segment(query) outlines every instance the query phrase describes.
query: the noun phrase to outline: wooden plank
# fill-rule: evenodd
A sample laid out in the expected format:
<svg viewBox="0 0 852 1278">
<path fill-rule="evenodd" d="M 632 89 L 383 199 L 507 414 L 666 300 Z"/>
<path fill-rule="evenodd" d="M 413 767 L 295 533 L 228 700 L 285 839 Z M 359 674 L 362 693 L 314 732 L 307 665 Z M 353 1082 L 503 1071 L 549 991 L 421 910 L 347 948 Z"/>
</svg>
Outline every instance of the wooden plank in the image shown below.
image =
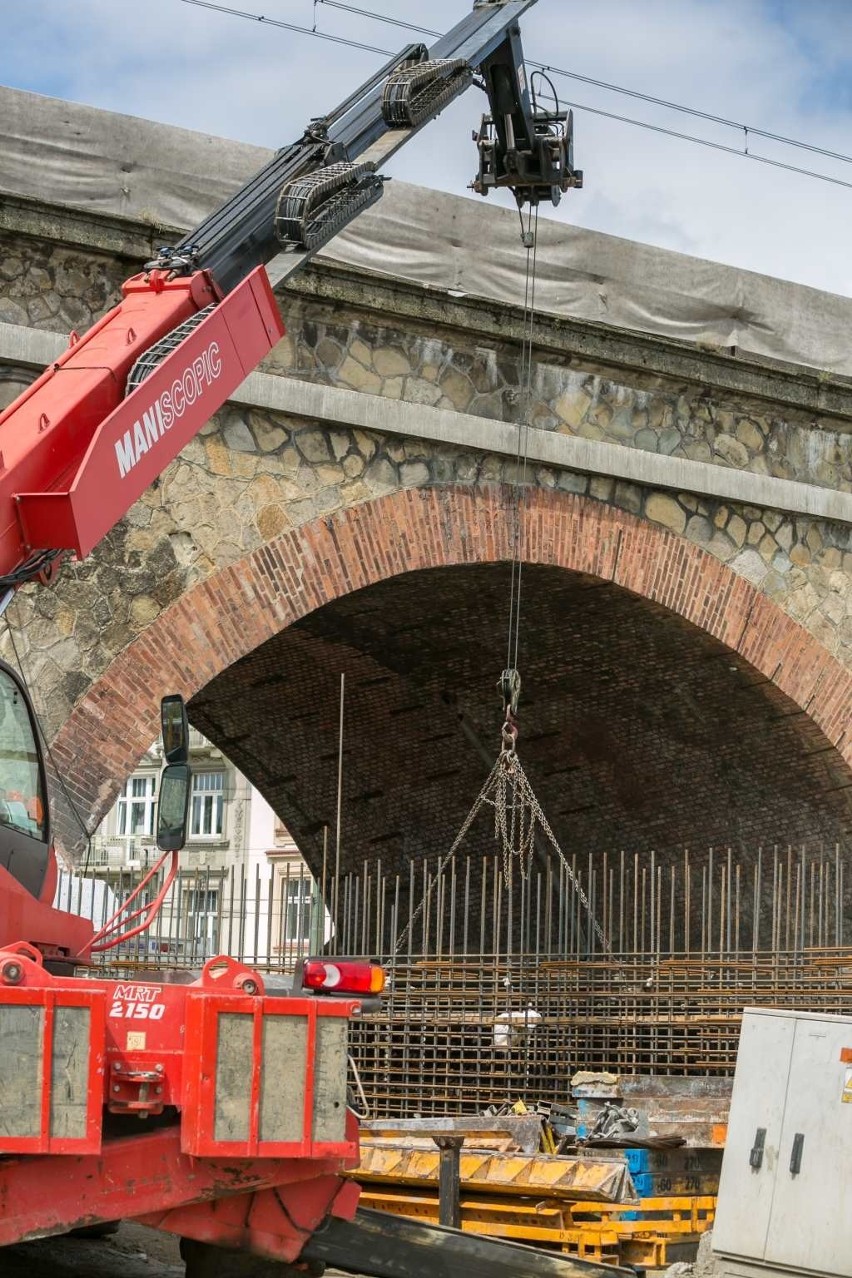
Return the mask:
<svg viewBox="0 0 852 1278">
<path fill-rule="evenodd" d="M 87 1006 L 56 1006 L 54 1013 L 51 1071 L 50 1116 L 50 1138 L 84 1139 L 87 1130 L 88 1086 L 91 1012 Z"/>
<path fill-rule="evenodd" d="M 43 1081 L 42 1051 L 44 1018 L 44 1009 L 38 1006 L 16 1005 L 0 1005 L 0 1143 L 3 1137 L 38 1137 L 41 1129 L 41 1101 Z"/>
</svg>

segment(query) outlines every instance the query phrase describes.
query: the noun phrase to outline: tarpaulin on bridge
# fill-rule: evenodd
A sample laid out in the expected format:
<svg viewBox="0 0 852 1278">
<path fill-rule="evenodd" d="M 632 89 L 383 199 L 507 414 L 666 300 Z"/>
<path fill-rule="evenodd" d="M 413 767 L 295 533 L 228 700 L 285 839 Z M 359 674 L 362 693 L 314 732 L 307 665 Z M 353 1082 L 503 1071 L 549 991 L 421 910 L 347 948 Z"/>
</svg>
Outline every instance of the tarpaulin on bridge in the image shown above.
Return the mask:
<svg viewBox="0 0 852 1278">
<path fill-rule="evenodd" d="M 852 375 L 852 299 L 554 221 L 545 214 L 539 223 L 537 306 L 541 311 L 577 318 Z M 265 162 L 271 153 L 264 149 L 12 89 L 0 87 L 0 191 L 170 227 L 189 229 Z M 516 211 L 393 181 L 378 205 L 362 214 L 323 254 L 329 260 L 438 289 L 517 305 L 523 297 L 525 256 L 519 248 Z"/>
</svg>

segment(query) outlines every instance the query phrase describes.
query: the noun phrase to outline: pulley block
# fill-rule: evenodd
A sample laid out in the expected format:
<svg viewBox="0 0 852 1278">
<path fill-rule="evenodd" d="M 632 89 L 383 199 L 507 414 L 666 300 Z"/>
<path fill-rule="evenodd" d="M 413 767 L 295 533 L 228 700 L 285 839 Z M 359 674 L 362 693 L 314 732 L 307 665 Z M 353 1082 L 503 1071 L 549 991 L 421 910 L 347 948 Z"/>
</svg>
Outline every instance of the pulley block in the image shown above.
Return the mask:
<svg viewBox="0 0 852 1278">
<path fill-rule="evenodd" d="M 285 185 L 279 196 L 275 218 L 275 230 L 279 242 L 287 248 L 312 252 L 325 244 L 359 212 L 375 203 L 382 194 L 384 178 L 376 173 L 374 163 L 351 163 L 342 161 L 318 169 Z"/>
<path fill-rule="evenodd" d="M 382 113 L 385 123 L 391 128 L 413 128 L 431 118 L 471 84 L 474 72 L 465 59 L 444 59 L 404 64 L 390 75 L 385 84 L 382 102 Z"/>
<path fill-rule="evenodd" d="M 474 135 L 479 151 L 479 173 L 471 185 L 477 193 L 487 196 L 492 189 L 507 188 L 513 191 L 519 206 L 528 203 L 532 205 L 548 200 L 555 206 L 568 189 L 583 187 L 583 172 L 574 168 L 573 149 L 573 119 L 571 111 L 533 111 L 530 116 L 532 132 L 528 143 L 524 143 L 516 136 L 511 115 L 501 119 L 488 115 L 483 116 L 479 133 Z"/>
</svg>

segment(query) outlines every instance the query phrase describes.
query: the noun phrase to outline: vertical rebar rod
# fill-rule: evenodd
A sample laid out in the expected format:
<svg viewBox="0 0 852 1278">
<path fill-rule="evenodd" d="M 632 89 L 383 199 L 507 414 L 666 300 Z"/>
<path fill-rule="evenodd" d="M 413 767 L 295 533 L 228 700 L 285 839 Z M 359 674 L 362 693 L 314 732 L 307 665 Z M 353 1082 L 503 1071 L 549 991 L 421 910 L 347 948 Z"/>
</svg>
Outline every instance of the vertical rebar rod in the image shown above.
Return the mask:
<svg viewBox="0 0 852 1278">
<path fill-rule="evenodd" d="M 335 920 L 335 943 L 338 929 L 338 913 L 339 901 L 336 895 L 340 879 L 341 865 L 342 809 L 344 732 L 345 684 L 345 673 L 341 671 L 340 682 L 339 709 L 338 749 L 337 798 L 336 817 L 334 873 L 335 897 L 333 904 L 333 913 Z M 333 953 L 339 953 L 336 943 L 333 946 Z"/>
</svg>

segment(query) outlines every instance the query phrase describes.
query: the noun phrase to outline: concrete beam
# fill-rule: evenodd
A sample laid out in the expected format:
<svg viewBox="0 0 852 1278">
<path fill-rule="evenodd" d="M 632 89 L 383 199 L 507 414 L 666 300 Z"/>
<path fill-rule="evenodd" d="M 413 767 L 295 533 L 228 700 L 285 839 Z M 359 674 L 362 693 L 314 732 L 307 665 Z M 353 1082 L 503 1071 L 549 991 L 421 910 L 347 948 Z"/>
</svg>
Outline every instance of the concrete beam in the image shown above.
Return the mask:
<svg viewBox="0 0 852 1278">
<path fill-rule="evenodd" d="M 527 457 L 532 464 L 622 480 L 654 489 L 670 490 L 852 525 L 852 493 L 728 468 L 718 464 L 671 457 L 612 443 L 530 428 L 527 433 Z M 477 416 L 264 373 L 252 373 L 231 398 L 232 403 L 324 423 L 406 437 L 515 458 L 518 450 L 518 426 Z M 66 339 L 57 333 L 0 323 L 0 363 L 39 368 L 56 358 L 66 346 Z"/>
<path fill-rule="evenodd" d="M 138 270 L 160 244 L 176 241 L 185 233 L 153 221 L 145 222 L 99 211 L 95 214 L 88 211 L 44 202 L 4 192 L 0 204 L 0 231 L 59 243 L 67 248 L 77 248 L 127 259 L 138 264 L 130 270 Z"/>
<path fill-rule="evenodd" d="M 68 344 L 68 337 L 57 333 L 8 323 L 0 323 L 0 363 L 20 366 L 28 369 L 41 370 L 64 351 Z"/>
<path fill-rule="evenodd" d="M 721 465 L 666 456 L 634 448 L 529 427 L 526 442 L 527 459 L 533 464 L 623 480 L 654 489 L 666 489 L 852 525 L 852 493 L 728 468 Z M 518 426 L 486 418 L 289 378 L 254 372 L 234 394 L 231 401 L 249 407 L 390 435 L 398 435 L 515 458 L 518 451 Z"/>
</svg>

